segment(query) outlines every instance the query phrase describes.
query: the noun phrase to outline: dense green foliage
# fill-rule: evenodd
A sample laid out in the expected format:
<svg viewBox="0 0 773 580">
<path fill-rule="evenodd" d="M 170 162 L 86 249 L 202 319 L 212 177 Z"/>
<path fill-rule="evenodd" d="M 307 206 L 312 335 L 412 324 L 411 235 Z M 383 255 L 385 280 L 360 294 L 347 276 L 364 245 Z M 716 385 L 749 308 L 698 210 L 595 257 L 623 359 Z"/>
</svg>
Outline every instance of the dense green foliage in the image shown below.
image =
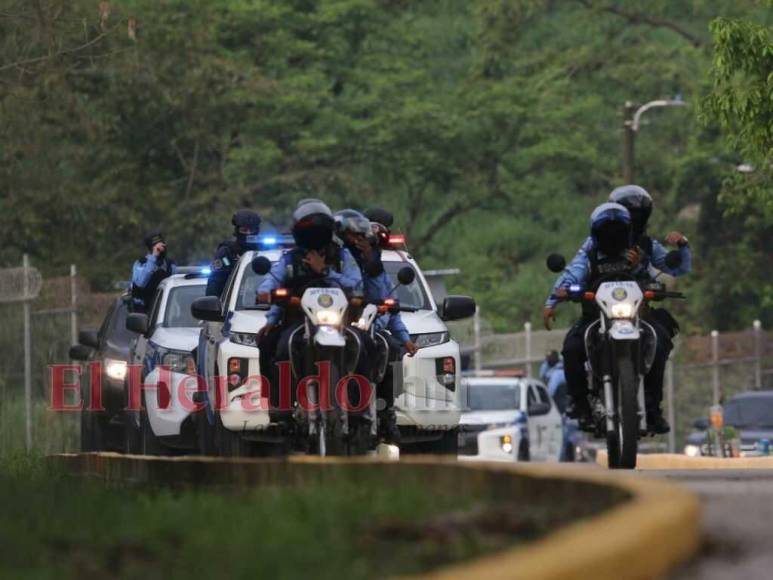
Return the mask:
<svg viewBox="0 0 773 580">
<path fill-rule="evenodd" d="M 424 267 L 460 267 L 463 272 L 452 287 L 477 296 L 485 316 L 499 330 L 535 321 L 553 276 L 544 269 L 544 257 L 553 250 L 572 254 L 586 233 L 588 211 L 621 181 L 622 105 L 681 94 L 691 107 L 649 111 L 637 136 L 636 178 L 657 199 L 651 232 L 661 239 L 673 228 L 689 234 L 695 255 L 696 274 L 683 284 L 694 298 L 678 312 L 689 328 L 746 326 L 755 317 L 773 326 L 770 252 L 771 214 L 732 201 L 746 196 L 751 178 L 757 195 L 770 195 L 770 173 L 737 174 L 741 162 L 763 167 L 770 158 L 769 32 L 772 18 L 768 5 L 756 1 L 658 0 L 430 0 L 419 2 L 375 0 L 33 0 L 2 0 L 0 12 L 0 263 L 15 264 L 24 250 L 51 273 L 74 261 L 99 287 L 126 276 L 144 230 L 161 224 L 178 261 L 207 260 L 217 240 L 230 235 L 229 216 L 235 207 L 253 206 L 280 229 L 297 198 L 319 195 L 335 207 L 381 205 L 394 209 Z M 699 104 L 708 98 L 703 123 L 698 121 Z"/>
</svg>

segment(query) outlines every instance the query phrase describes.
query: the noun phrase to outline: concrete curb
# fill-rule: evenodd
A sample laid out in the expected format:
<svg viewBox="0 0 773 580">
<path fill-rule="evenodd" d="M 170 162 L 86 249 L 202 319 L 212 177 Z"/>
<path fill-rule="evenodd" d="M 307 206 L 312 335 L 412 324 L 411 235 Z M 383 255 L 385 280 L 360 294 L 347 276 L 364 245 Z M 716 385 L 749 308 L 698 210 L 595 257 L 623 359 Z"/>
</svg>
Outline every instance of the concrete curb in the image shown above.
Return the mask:
<svg viewBox="0 0 773 580">
<path fill-rule="evenodd" d="M 677 454 L 640 454 L 637 458 L 637 470 L 736 470 L 773 469 L 773 456 L 757 457 L 724 458 L 712 457 L 693 457 Z M 607 456 L 606 451 L 599 451 L 595 461 L 602 467 L 607 467 Z"/>
<path fill-rule="evenodd" d="M 660 577 L 695 553 L 699 545 L 699 503 L 691 493 L 666 482 L 639 479 L 626 474 L 576 467 L 505 464 L 465 463 L 434 457 L 414 457 L 398 462 L 386 462 L 369 459 L 292 458 L 288 460 L 267 460 L 204 458 L 195 457 L 159 458 L 104 453 L 54 456 L 50 458 L 72 473 L 115 483 L 147 483 L 176 486 L 221 485 L 233 486 L 322 484 L 342 477 L 368 485 L 369 481 L 399 481 L 404 485 L 418 484 L 462 494 L 484 495 L 493 499 L 527 495 L 536 499 L 573 495 L 579 501 L 595 501 L 612 496 L 628 498 L 600 515 L 571 524 L 548 536 L 524 546 L 501 551 L 469 562 L 443 567 L 425 576 L 434 579 L 476 578 L 481 579 L 527 578 L 531 580 L 585 579 L 604 580 L 641 580 Z"/>
</svg>

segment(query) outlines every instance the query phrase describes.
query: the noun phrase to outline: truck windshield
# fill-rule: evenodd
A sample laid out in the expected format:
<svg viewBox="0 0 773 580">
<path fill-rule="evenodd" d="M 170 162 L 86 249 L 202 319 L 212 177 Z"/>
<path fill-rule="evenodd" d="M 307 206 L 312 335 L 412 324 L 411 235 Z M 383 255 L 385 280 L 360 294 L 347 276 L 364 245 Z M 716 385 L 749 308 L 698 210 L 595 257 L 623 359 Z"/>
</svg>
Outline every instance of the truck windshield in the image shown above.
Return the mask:
<svg viewBox="0 0 773 580">
<path fill-rule="evenodd" d="M 171 290 L 167 301 L 163 326 L 172 328 L 183 327 L 194 327 L 198 326 L 198 321 L 191 315 L 191 305 L 194 300 L 205 295 L 206 284 L 200 284 L 198 285 L 180 286 Z"/>
<path fill-rule="evenodd" d="M 468 386 L 467 392 L 468 406 L 470 410 L 477 411 L 514 410 L 519 410 L 521 397 L 520 392 L 520 386 L 515 384 L 475 384 Z"/>
<path fill-rule="evenodd" d="M 402 307 L 412 310 L 427 310 L 431 309 L 429 299 L 420 280 L 417 275 L 412 284 L 399 287 L 394 291 Z M 245 268 L 237 298 L 236 310 L 243 310 L 249 308 L 255 308 L 255 302 L 258 288 L 265 277 L 255 274 L 251 268 Z M 389 277 L 392 288 L 397 284 L 397 272 L 404 267 L 413 267 L 403 262 L 385 262 L 384 267 L 385 271 Z"/>
</svg>

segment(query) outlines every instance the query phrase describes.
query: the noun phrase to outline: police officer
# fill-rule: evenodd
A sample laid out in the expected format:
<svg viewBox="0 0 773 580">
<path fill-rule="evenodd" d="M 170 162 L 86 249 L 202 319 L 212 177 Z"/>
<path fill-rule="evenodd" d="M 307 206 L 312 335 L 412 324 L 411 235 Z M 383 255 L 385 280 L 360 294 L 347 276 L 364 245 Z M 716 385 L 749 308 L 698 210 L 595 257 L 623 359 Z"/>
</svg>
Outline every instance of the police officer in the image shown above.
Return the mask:
<svg viewBox="0 0 773 580">
<path fill-rule="evenodd" d="M 547 387 L 550 395 L 553 399 L 561 416 L 563 437 L 560 457 L 560 461 L 573 461 L 574 455 L 574 445 L 573 440 L 578 427 L 577 422 L 567 418 L 566 414 L 568 403 L 568 397 L 566 379 L 563 363 L 557 350 L 551 350 L 547 354 L 540 368 L 539 373 L 540 378 Z"/>
<path fill-rule="evenodd" d="M 355 259 L 361 271 L 366 302 L 377 304 L 388 298 L 394 298 L 393 286 L 381 260 L 381 252 L 370 221 L 364 214 L 352 209 L 347 209 L 335 213 L 336 232 Z M 412 341 L 399 313 L 386 313 L 375 319 L 376 330 L 384 336 L 389 347 L 388 359 L 390 363 L 400 361 L 404 353 L 414 357 L 418 349 Z M 382 411 L 379 423 L 384 436 L 393 443 L 399 442 L 399 432 L 393 407 L 394 397 L 392 368 L 390 364 L 388 371 L 378 388 L 378 396 L 385 402 L 385 407 Z"/>
<path fill-rule="evenodd" d="M 232 215 L 232 223 L 234 227 L 234 239 L 220 244 L 215 253 L 211 266 L 211 273 L 207 282 L 206 295 L 221 296 L 230 274 L 242 254 L 250 250 L 258 250 L 258 237 L 260 229 L 261 219 L 258 213 L 249 209 L 240 209 Z"/>
<path fill-rule="evenodd" d="M 567 296 L 569 286 L 576 284 L 584 288 L 593 288 L 602 276 L 617 273 L 642 274 L 640 266 L 641 254 L 632 244 L 632 223 L 630 213 L 620 204 L 607 202 L 597 207 L 591 215 L 591 237 L 593 244 L 589 252 L 580 251 L 556 282 L 546 303 L 543 315 L 546 328 L 550 329 L 558 301 Z M 581 426 L 590 428 L 591 412 L 587 398 L 588 388 L 584 365 L 587 358 L 584 341 L 585 329 L 598 318 L 597 306 L 584 301 L 582 318 L 570 328 L 565 338 L 562 354 L 570 399 L 569 416 L 580 420 Z M 653 368 L 645 378 L 645 394 L 658 388 L 657 381 L 660 365 L 664 368 L 671 345 L 669 333 L 656 321 L 649 319 L 657 334 L 658 341 Z M 655 398 L 649 395 L 646 402 L 647 422 L 653 432 L 660 433 L 669 431 L 668 425 L 655 407 Z"/>
<path fill-rule="evenodd" d="M 687 274 L 691 271 L 691 253 L 687 238 L 678 231 L 672 231 L 665 238 L 666 243 L 677 247 L 680 255 L 680 264 L 673 268 L 666 263 L 667 249 L 657 240 L 650 237 L 647 232 L 647 225 L 653 209 L 653 203 L 650 194 L 643 188 L 637 185 L 629 184 L 614 189 L 609 196 L 609 201 L 625 206 L 631 216 L 634 251 L 632 257 L 639 261 L 638 271 L 644 280 L 652 275 L 651 267 L 675 277 Z M 671 429 L 662 414 L 663 382 L 665 371 L 665 362 L 658 359 L 649 372 L 647 378 L 650 386 L 646 391 L 647 401 L 650 411 L 651 425 L 655 425 L 658 432 L 666 432 Z M 666 361 L 673 346 L 672 339 L 679 333 L 679 324 L 666 308 L 654 308 L 650 306 L 645 317 L 656 330 L 666 331 L 659 333 L 658 340 L 666 351 Z M 594 250 L 594 240 L 589 236 L 579 250 L 578 255 L 587 255 Z"/>
<path fill-rule="evenodd" d="M 262 301 L 268 301 L 272 290 L 282 287 L 296 295 L 316 282 L 340 288 L 347 292 L 362 291 L 362 279 L 359 267 L 350 252 L 336 243 L 334 239 L 335 222 L 332 212 L 324 202 L 316 199 L 305 199 L 299 203 L 293 215 L 292 234 L 297 247 L 283 253 L 258 288 L 258 298 Z M 276 365 L 289 360 L 290 335 L 304 321 L 302 316 L 273 305 L 266 315 L 267 322 L 259 332 L 261 364 L 265 376 L 275 378 L 271 382 L 274 387 L 278 387 Z M 277 388 L 272 388 L 271 402 L 274 407 L 279 401 Z"/>
<path fill-rule="evenodd" d="M 135 261 L 132 270 L 132 280 L 131 293 L 133 310 L 139 312 L 147 312 L 151 309 L 154 296 L 160 282 L 176 271 L 176 266 L 167 256 L 167 247 L 163 235 L 160 231 L 151 231 L 143 239 L 149 253 Z"/>
</svg>

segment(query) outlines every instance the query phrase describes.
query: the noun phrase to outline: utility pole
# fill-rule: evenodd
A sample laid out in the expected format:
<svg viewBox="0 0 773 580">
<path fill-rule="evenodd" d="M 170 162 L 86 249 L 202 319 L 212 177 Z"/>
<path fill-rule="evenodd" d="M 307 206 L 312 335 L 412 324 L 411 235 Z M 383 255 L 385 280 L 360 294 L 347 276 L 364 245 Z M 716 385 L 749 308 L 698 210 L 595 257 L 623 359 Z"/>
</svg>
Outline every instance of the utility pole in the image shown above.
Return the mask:
<svg viewBox="0 0 773 580">
<path fill-rule="evenodd" d="M 623 128 L 623 179 L 626 184 L 631 184 L 634 180 L 634 150 L 635 130 L 633 126 L 633 121 L 634 115 L 637 109 L 636 105 L 630 101 L 626 101 L 623 110 L 624 119 Z"/>
<path fill-rule="evenodd" d="M 630 101 L 626 101 L 623 111 L 624 115 L 623 169 L 624 181 L 629 184 L 633 183 L 634 179 L 634 147 L 635 135 L 639 128 L 642 115 L 649 110 L 653 108 L 666 107 L 680 107 L 688 105 L 681 99 L 680 95 L 673 99 L 661 99 L 648 102 L 641 106 L 636 105 Z"/>
</svg>

